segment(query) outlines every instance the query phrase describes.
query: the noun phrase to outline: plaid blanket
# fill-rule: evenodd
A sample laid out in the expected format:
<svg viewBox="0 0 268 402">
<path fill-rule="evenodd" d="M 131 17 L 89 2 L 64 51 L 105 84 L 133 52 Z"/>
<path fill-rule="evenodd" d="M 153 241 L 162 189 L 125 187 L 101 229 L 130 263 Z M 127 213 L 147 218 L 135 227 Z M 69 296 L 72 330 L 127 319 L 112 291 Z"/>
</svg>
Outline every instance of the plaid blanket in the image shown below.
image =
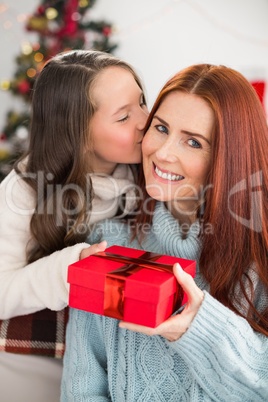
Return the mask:
<svg viewBox="0 0 268 402">
<path fill-rule="evenodd" d="M 52 311 L 47 309 L 28 315 L 15 317 L 11 319 L 0 321 L 0 351 L 23 354 L 30 354 L 48 356 L 61 359 L 63 357 L 65 349 L 65 332 L 68 319 L 68 307 L 60 311 Z"/>
</svg>

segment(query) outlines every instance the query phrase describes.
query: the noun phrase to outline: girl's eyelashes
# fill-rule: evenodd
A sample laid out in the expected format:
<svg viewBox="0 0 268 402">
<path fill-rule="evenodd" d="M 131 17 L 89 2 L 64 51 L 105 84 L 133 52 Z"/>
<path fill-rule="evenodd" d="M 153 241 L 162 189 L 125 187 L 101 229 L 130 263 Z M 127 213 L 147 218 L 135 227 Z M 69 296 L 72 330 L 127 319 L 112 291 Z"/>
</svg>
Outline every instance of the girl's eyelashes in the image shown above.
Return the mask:
<svg viewBox="0 0 268 402">
<path fill-rule="evenodd" d="M 130 117 L 128 115 L 124 117 L 123 118 L 118 120 L 118 122 L 122 123 L 126 121 L 128 121 L 126 120 Z"/>
<path fill-rule="evenodd" d="M 143 94 L 139 102 L 139 104 L 141 108 L 146 107 L 147 107 L 146 104 L 145 99 Z M 127 121 L 130 116 L 129 114 L 124 117 L 118 120 L 117 121 L 117 122 L 122 123 L 126 121 Z"/>
</svg>

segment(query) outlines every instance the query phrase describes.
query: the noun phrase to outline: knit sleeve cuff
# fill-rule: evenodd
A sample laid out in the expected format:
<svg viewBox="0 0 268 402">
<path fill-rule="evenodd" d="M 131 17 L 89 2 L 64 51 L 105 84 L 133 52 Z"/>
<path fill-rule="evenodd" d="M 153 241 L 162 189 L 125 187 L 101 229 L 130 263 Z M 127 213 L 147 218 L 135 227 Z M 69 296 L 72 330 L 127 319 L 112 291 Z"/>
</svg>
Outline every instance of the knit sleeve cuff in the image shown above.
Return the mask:
<svg viewBox="0 0 268 402">
<path fill-rule="evenodd" d="M 204 291 L 204 299 L 200 308 L 189 328 L 181 338 L 177 342 L 171 343 L 186 359 L 197 359 L 204 358 L 204 354 L 212 351 L 215 346 L 218 350 L 220 344 L 222 341 L 232 337 L 237 338 L 238 332 L 244 339 L 245 335 L 245 331 L 250 331 L 251 329 L 245 320 L 238 316 L 233 312 L 215 299 L 208 292 Z"/>
<path fill-rule="evenodd" d="M 195 376 L 203 389 L 207 390 L 212 389 L 219 391 L 219 396 L 223 392 L 227 396 L 237 395 L 238 400 L 264 400 L 258 398 L 264 395 L 268 397 L 267 383 L 268 377 L 267 369 L 268 347 L 268 339 L 260 334 L 253 331 L 253 330 L 246 320 L 236 314 L 219 302 L 208 293 L 204 291 L 205 295 L 202 305 L 189 328 L 178 341 L 169 343 L 181 357 Z"/>
</svg>

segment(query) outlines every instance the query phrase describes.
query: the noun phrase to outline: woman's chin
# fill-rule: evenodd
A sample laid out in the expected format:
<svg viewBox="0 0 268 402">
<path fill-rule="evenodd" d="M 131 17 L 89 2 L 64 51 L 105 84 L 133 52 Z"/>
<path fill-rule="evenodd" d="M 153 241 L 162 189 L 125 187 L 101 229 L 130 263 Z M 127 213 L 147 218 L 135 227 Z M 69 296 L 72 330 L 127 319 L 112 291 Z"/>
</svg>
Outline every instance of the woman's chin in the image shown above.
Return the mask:
<svg viewBox="0 0 268 402">
<path fill-rule="evenodd" d="M 158 201 L 164 201 L 162 202 L 169 201 L 170 201 L 169 197 L 162 191 L 160 190 L 162 189 L 152 188 L 146 187 L 146 190 L 150 197 Z"/>
</svg>

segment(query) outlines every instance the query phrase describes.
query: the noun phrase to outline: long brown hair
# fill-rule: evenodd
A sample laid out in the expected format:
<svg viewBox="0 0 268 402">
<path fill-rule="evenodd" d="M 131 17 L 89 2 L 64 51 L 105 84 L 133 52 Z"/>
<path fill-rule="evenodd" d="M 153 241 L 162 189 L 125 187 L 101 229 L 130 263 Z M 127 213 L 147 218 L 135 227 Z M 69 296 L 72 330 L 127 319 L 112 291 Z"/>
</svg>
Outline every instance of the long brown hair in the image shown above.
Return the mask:
<svg viewBox="0 0 268 402">
<path fill-rule="evenodd" d="M 251 269 L 255 269 L 267 295 L 268 293 L 268 165 L 266 152 L 268 148 L 268 131 L 266 117 L 260 101 L 255 91 L 248 81 L 239 73 L 227 67 L 201 64 L 184 69 L 169 80 L 160 93 L 149 116 L 145 131 L 149 128 L 153 117 L 164 98 L 172 91 L 181 91 L 199 96 L 208 102 L 215 114 L 215 126 L 213 135 L 211 168 L 207 178 L 204 209 L 199 211 L 199 218 L 203 220 L 204 227 L 213 227 L 213 233 L 204 231 L 199 235 L 202 246 L 200 260 L 200 271 L 209 283 L 211 295 L 238 314 L 246 318 L 254 330 L 268 335 L 268 310 L 259 313 L 254 306 L 254 289 L 249 274 Z M 145 195 L 138 209 L 142 212 L 137 216 L 138 226 L 150 222 L 153 216 L 147 211 L 153 211 L 155 202 L 146 195 L 143 172 L 141 172 L 139 183 Z M 246 312 L 241 296 L 237 291 L 239 286 L 249 306 Z M 143 207 L 146 202 L 146 215 Z"/>
<path fill-rule="evenodd" d="M 88 173 L 93 172 L 90 163 L 90 152 L 93 152 L 90 140 L 90 121 L 95 111 L 96 106 L 91 95 L 93 84 L 100 73 L 105 69 L 112 66 L 122 67 L 130 72 L 141 89 L 142 85 L 136 73 L 130 65 L 104 52 L 76 50 L 57 55 L 46 64 L 36 81 L 33 92 L 29 148 L 26 153 L 15 166 L 16 171 L 20 174 L 33 190 L 37 199 L 35 212 L 31 219 L 30 227 L 33 239 L 31 246 L 28 250 L 28 263 L 55 251 L 85 240 L 88 234 L 88 227 L 85 223 L 91 208 L 92 190 L 90 179 Z M 26 163 L 26 168 L 21 171 L 20 164 L 22 158 Z"/>
</svg>

